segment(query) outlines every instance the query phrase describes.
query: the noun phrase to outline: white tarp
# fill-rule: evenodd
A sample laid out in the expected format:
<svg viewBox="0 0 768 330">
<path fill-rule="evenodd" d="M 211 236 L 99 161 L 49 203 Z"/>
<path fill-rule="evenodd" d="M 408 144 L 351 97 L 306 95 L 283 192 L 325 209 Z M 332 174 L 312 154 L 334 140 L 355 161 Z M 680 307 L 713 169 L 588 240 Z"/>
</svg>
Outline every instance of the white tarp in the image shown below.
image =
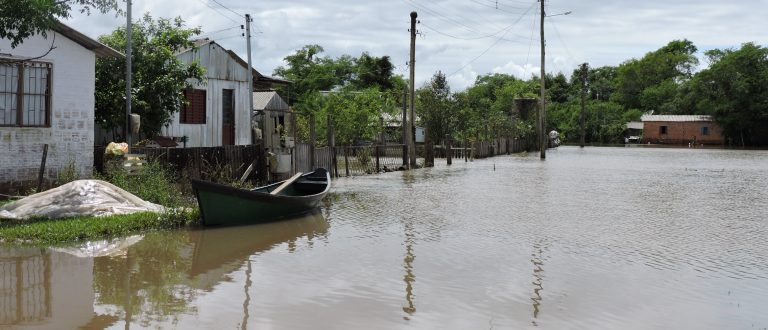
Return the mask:
<svg viewBox="0 0 768 330">
<path fill-rule="evenodd" d="M 72 247 L 66 247 L 52 248 L 52 250 L 59 252 L 67 253 L 74 256 L 82 258 L 91 258 L 107 256 L 111 257 L 125 255 L 129 247 L 137 243 L 143 239 L 143 236 L 139 235 L 129 236 L 129 237 L 107 240 L 91 241 Z"/>
<path fill-rule="evenodd" d="M 146 211 L 164 212 L 163 206 L 148 202 L 110 183 L 99 180 L 78 180 L 63 185 L 56 188 L 32 195 L 0 207 L 0 218 L 24 219 L 36 216 L 50 218 L 58 218 L 78 216 L 104 216 L 118 214 L 127 214 Z"/>
</svg>

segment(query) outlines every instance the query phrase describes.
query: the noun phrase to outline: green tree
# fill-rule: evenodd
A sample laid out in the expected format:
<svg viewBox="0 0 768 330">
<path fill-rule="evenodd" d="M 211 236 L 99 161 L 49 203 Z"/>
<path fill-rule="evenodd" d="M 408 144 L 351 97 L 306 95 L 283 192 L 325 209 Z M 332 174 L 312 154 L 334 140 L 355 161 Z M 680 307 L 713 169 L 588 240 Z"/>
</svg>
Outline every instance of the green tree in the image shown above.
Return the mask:
<svg viewBox="0 0 768 330">
<path fill-rule="evenodd" d="M 91 9 L 106 13 L 112 10 L 118 11 L 117 0 L 0 0 L 0 38 L 11 40 L 11 47 L 14 48 L 23 42 L 23 39 L 39 34 L 46 36 L 46 32 L 55 26 L 59 19 L 65 19 L 71 17 L 72 5 L 79 6 L 80 12 L 90 14 Z"/>
<path fill-rule="evenodd" d="M 699 113 L 712 115 L 722 128 L 726 137 L 737 144 L 744 146 L 749 145 L 768 145 L 768 83 L 768 48 L 762 47 L 753 43 L 745 43 L 740 49 L 712 50 L 705 53 L 710 62 L 709 68 L 701 71 L 692 79 L 688 100 L 696 100 L 696 107 Z"/>
<path fill-rule="evenodd" d="M 324 52 L 323 46 L 315 45 L 306 45 L 291 55 L 285 57 L 286 66 L 276 67 L 273 74 L 293 82 L 289 92 L 283 91 L 282 95 L 288 95 L 288 103 L 297 106 L 298 110 L 303 112 L 308 104 L 302 104 L 313 97 L 312 93 L 320 91 L 329 91 L 344 85 L 350 78 L 353 72 L 353 59 L 347 55 L 335 60 L 327 56 L 321 58 L 320 54 Z"/>
<path fill-rule="evenodd" d="M 671 112 L 674 104 L 668 104 L 676 98 L 678 85 L 692 77 L 694 68 L 699 62 L 695 55 L 697 48 L 689 40 L 674 40 L 658 50 L 649 53 L 639 60 L 633 59 L 623 63 L 618 68 L 616 74 L 616 89 L 613 94 L 613 100 L 621 104 L 627 109 L 655 110 L 661 112 Z"/>
<path fill-rule="evenodd" d="M 179 111 L 184 102 L 183 89 L 192 87 L 190 79 L 200 82 L 204 80 L 204 69 L 196 63 L 185 64 L 174 56 L 181 50 L 193 47 L 191 37 L 200 33 L 200 28 L 185 28 L 182 18 L 168 19 L 162 18 L 155 20 L 148 14 L 133 24 L 132 39 L 133 56 L 132 111 L 142 117 L 141 131 L 148 136 L 152 136 L 160 132 L 162 127 L 170 123 L 173 113 Z M 102 128 L 113 129 L 125 125 L 125 60 L 108 58 L 96 60 L 96 121 Z M 126 32 L 124 27 L 98 38 L 101 42 L 115 49 L 124 49 L 126 45 Z"/>
<path fill-rule="evenodd" d="M 390 90 L 394 88 L 393 74 L 394 66 L 391 62 L 389 56 L 378 57 L 370 56 L 367 52 L 363 52 L 359 58 L 354 61 L 355 66 L 354 73 L 351 83 L 356 89 L 364 89 L 374 87 L 378 87 L 382 90 Z"/>
<path fill-rule="evenodd" d="M 417 115 L 420 121 L 420 125 L 426 128 L 429 139 L 435 143 L 441 143 L 446 134 L 453 134 L 460 119 L 457 115 L 457 109 L 454 103 L 450 89 L 445 76 L 442 72 L 438 71 L 426 85 L 416 91 L 417 99 Z"/>
</svg>

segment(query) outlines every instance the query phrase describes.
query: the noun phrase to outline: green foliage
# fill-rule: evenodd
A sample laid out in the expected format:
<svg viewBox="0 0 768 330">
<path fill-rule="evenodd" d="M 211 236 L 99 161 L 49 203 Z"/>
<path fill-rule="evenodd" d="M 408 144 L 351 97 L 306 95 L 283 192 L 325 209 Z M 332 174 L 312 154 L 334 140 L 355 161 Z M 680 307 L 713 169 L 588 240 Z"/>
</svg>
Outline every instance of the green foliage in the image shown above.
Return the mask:
<svg viewBox="0 0 768 330">
<path fill-rule="evenodd" d="M 124 170 L 119 162 L 109 162 L 106 166 L 106 172 L 102 179 L 111 183 L 135 195 L 144 200 L 168 207 L 176 207 L 181 206 L 183 202 L 174 185 L 175 180 L 175 176 L 172 170 L 161 163 L 157 161 L 148 161 L 138 175 L 130 175 Z"/>
<path fill-rule="evenodd" d="M 72 5 L 78 6 L 80 12 L 89 14 L 92 9 L 104 13 L 114 10 L 119 13 L 117 0 L 1 0 L 0 5 L 0 38 L 11 40 L 11 47 L 15 48 L 27 38 L 39 34 L 47 38 L 46 32 L 54 27 L 60 19 L 65 19 L 71 17 Z"/>
<path fill-rule="evenodd" d="M 384 112 L 393 112 L 395 108 L 395 101 L 391 95 L 380 93 L 377 88 L 371 88 L 361 91 L 341 91 L 327 94 L 321 101 L 320 109 L 317 114 L 318 124 L 318 136 L 327 136 L 327 119 L 329 115 L 333 118 L 333 122 L 336 139 L 336 143 L 340 145 L 352 145 L 360 142 L 377 140 L 381 131 L 380 118 Z"/>
<path fill-rule="evenodd" d="M 618 67 L 616 78 L 616 90 L 613 96 L 615 101 L 622 104 L 629 109 L 634 108 L 646 111 L 651 110 L 668 110 L 673 106 L 666 103 L 673 101 L 679 84 L 691 78 L 694 67 L 699 63 L 695 55 L 697 48 L 689 40 L 675 40 L 658 50 L 647 54 L 639 60 L 633 59 L 625 62 Z"/>
<path fill-rule="evenodd" d="M 68 163 L 64 168 L 60 169 L 57 174 L 57 178 L 56 182 L 59 186 L 79 179 L 79 176 L 77 172 L 76 166 L 76 162 L 74 158 L 70 157 Z"/>
<path fill-rule="evenodd" d="M 405 83 L 401 77 L 392 76 L 394 68 L 388 56 L 376 57 L 363 52 L 358 59 L 345 54 L 337 59 L 321 55 L 325 49 L 318 45 L 306 45 L 284 59 L 287 64 L 275 69 L 274 75 L 293 81 L 290 91 L 284 90 L 282 95 L 288 95 L 288 102 L 298 112 L 306 115 L 315 114 L 318 142 L 326 142 L 328 115 L 332 115 L 337 144 L 352 144 L 356 142 L 374 140 L 380 132 L 379 118 L 385 113 L 395 113 Z M 301 140 L 309 139 L 309 116 L 299 116 L 297 123 L 297 132 Z"/>
<path fill-rule="evenodd" d="M 438 71 L 433 76 L 428 84 L 416 91 L 417 98 L 416 111 L 420 120 L 419 125 L 426 128 L 429 139 L 437 144 L 441 143 L 447 134 L 452 135 L 455 131 L 459 119 L 460 121 L 458 108 L 456 107 L 445 76 L 442 72 Z"/>
<path fill-rule="evenodd" d="M 0 220 L 0 242 L 11 243 L 42 244 L 48 244 L 77 241 L 83 241 L 130 235 L 135 233 L 150 230 L 178 228 L 199 223 L 199 214 L 197 210 L 190 211 L 172 211 L 161 214 L 148 212 L 100 217 L 76 217 L 60 219 L 36 219 L 20 221 L 12 220 Z"/>
<path fill-rule="evenodd" d="M 695 106 L 699 113 L 713 115 L 724 131 L 725 136 L 736 144 L 743 145 L 764 145 L 768 143 L 768 49 L 751 43 L 745 43 L 740 49 L 714 50 L 705 53 L 711 62 L 709 67 L 696 75 L 689 86 L 688 100 L 695 100 Z"/>
<path fill-rule="evenodd" d="M 141 129 L 146 136 L 153 136 L 160 132 L 161 128 L 170 122 L 174 112 L 180 111 L 184 101 L 182 90 L 193 87 L 189 79 L 202 82 L 204 78 L 204 69 L 196 63 L 186 64 L 180 61 L 175 55 L 182 50 L 194 46 L 190 39 L 201 32 L 199 28 L 185 28 L 182 18 L 168 19 L 161 18 L 156 20 L 147 14 L 143 18 L 132 25 L 133 78 L 132 83 L 132 112 L 140 115 L 142 120 Z M 96 65 L 96 122 L 104 129 L 113 129 L 125 125 L 125 59 L 99 58 Z M 101 36 L 98 40 L 115 49 L 125 49 L 127 40 L 125 27 L 121 27 L 109 34 Z"/>
</svg>

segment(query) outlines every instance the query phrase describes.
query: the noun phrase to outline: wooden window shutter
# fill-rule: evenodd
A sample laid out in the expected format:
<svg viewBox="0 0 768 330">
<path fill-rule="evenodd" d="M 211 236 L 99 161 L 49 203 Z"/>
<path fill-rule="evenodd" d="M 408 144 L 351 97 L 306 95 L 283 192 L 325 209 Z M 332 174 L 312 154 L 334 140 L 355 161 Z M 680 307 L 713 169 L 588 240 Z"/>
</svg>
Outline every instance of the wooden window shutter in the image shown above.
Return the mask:
<svg viewBox="0 0 768 330">
<path fill-rule="evenodd" d="M 184 96 L 188 103 L 188 104 L 184 106 L 180 114 L 180 123 L 189 124 L 205 124 L 206 120 L 206 90 L 184 90 Z"/>
</svg>

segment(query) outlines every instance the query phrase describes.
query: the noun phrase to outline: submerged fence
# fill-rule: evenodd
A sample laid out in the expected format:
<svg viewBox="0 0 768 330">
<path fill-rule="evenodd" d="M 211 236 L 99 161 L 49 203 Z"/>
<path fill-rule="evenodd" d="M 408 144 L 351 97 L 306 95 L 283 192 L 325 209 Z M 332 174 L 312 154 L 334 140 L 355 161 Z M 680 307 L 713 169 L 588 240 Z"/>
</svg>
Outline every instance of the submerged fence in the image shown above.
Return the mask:
<svg viewBox="0 0 768 330">
<path fill-rule="evenodd" d="M 334 177 L 344 177 L 369 174 L 404 169 L 408 163 L 404 144 L 353 146 L 319 147 L 314 149 L 314 156 L 311 144 L 297 143 L 294 152 L 294 167 L 296 171 L 307 172 L 319 167 L 328 169 Z M 491 141 L 471 142 L 466 142 L 453 145 L 450 149 L 451 158 L 458 159 L 462 158 L 469 159 L 493 157 L 497 155 L 522 152 L 528 147 L 527 141 L 519 139 L 496 139 Z M 447 158 L 446 146 L 432 146 L 432 153 L 428 152 L 426 145 L 419 145 L 416 151 L 419 164 L 434 164 L 434 159 L 430 159 L 430 155 L 435 158 Z"/>
</svg>

